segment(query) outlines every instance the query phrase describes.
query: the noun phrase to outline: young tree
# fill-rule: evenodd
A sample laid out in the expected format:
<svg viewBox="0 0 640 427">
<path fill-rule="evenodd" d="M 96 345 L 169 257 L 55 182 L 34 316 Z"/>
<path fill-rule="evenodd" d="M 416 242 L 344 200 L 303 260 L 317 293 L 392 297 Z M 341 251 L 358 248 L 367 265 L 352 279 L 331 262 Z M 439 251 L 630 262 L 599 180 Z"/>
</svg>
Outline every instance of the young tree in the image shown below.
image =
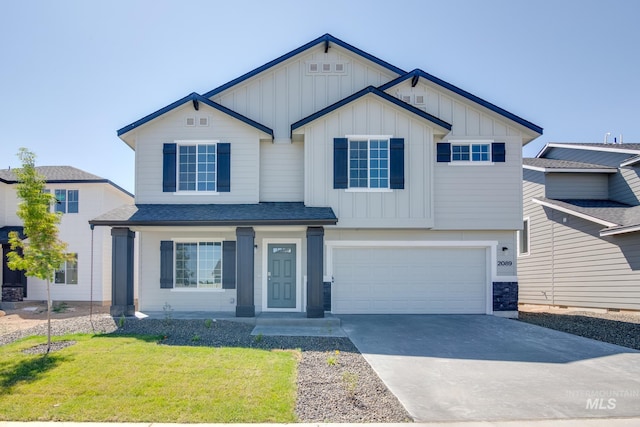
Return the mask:
<svg viewBox="0 0 640 427">
<path fill-rule="evenodd" d="M 46 281 L 47 293 L 47 319 L 48 325 L 47 354 L 51 347 L 51 317 L 52 305 L 50 291 L 50 283 L 56 270 L 64 262 L 72 259 L 66 252 L 67 245 L 58 239 L 58 225 L 61 219 L 61 213 L 51 212 L 51 205 L 56 201 L 55 196 L 45 191 L 45 178 L 35 170 L 35 154 L 22 147 L 18 154 L 22 164 L 22 168 L 14 170 L 19 182 L 16 187 L 18 197 L 21 201 L 18 208 L 17 215 L 23 222 L 25 241 L 21 240 L 17 232 L 10 233 L 10 240 L 11 250 L 8 254 L 8 267 L 13 270 L 23 270 L 26 276 L 39 278 Z"/>
</svg>

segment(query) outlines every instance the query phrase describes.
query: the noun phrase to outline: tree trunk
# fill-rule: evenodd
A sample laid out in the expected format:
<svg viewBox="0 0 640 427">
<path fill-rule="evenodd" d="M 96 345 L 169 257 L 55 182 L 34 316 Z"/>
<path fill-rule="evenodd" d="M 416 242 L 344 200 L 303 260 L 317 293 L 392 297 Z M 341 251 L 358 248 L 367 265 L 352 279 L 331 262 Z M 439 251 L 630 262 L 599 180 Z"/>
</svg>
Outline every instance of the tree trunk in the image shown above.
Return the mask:
<svg viewBox="0 0 640 427">
<path fill-rule="evenodd" d="M 52 306 L 50 290 L 50 281 L 51 280 L 47 279 L 47 320 L 48 329 L 47 338 L 47 347 L 46 354 L 49 354 L 51 347 L 51 316 Z"/>
</svg>

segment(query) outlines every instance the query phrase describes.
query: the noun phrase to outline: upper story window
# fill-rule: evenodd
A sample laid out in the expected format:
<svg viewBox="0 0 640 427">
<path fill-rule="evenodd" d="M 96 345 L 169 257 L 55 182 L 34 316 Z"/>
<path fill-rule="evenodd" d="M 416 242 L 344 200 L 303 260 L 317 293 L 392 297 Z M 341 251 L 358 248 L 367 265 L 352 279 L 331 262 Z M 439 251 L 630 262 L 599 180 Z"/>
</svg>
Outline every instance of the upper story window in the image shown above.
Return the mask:
<svg viewBox="0 0 640 427">
<path fill-rule="evenodd" d="M 389 139 L 377 137 L 356 137 L 349 139 L 349 188 L 389 188 Z"/>
<path fill-rule="evenodd" d="M 55 212 L 68 213 L 78 213 L 79 209 L 79 190 L 55 189 L 55 195 L 57 202 L 55 205 Z"/>
<path fill-rule="evenodd" d="M 452 143 L 451 148 L 451 161 L 457 161 L 490 162 L 490 144 L 486 143 L 480 144 L 468 144 Z"/>
<path fill-rule="evenodd" d="M 437 143 L 437 148 L 436 157 L 438 163 L 449 163 L 453 164 L 457 163 L 466 164 L 486 164 L 491 165 L 495 163 L 502 163 L 506 162 L 506 144 L 503 142 L 481 141 L 452 141 Z"/>
<path fill-rule="evenodd" d="M 216 168 L 217 164 L 215 143 L 206 143 L 208 144 L 179 145 L 178 166 L 178 191 L 203 191 L 216 192 Z"/>
<path fill-rule="evenodd" d="M 186 140 L 163 144 L 162 177 L 162 191 L 167 192 L 189 194 L 197 194 L 198 192 L 223 193 L 231 191 L 231 150 L 230 143 L 208 140 Z"/>
</svg>

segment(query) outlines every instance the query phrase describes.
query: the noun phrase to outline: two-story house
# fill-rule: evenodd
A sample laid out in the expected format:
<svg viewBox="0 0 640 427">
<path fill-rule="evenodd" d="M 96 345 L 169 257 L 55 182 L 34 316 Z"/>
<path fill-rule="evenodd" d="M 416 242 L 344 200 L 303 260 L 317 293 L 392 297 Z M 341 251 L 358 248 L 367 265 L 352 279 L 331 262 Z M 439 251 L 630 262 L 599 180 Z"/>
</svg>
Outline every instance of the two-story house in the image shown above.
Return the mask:
<svg viewBox="0 0 640 427">
<path fill-rule="evenodd" d="M 75 255 L 75 261 L 68 261 L 56 271 L 50 286 L 52 301 L 92 301 L 102 304 L 111 304 L 111 238 L 107 229 L 89 226 L 89 220 L 103 213 L 124 205 L 132 205 L 134 200 L 133 195 L 108 180 L 70 166 L 40 166 L 35 169 L 46 179 L 46 190 L 55 195 L 57 202 L 52 209 L 62 214 L 59 230 L 59 238 L 68 244 L 68 251 Z M 12 169 L 0 170 L 0 241 L 3 253 L 1 274 L 2 292 L 2 301 L 20 301 L 24 300 L 41 301 L 47 299 L 45 282 L 33 277 L 26 278 L 22 272 L 10 270 L 7 265 L 7 254 L 10 250 L 9 239 L 9 231 L 23 232 L 21 219 L 16 214 L 20 201 L 17 196 L 16 189 L 17 179 Z"/>
<path fill-rule="evenodd" d="M 535 158 L 526 158 L 523 162 L 523 187 L 524 219 L 523 230 L 520 234 L 518 269 L 521 303 L 550 305 L 555 306 L 640 310 L 640 174 L 640 144 L 600 144 L 548 143 Z"/>
<path fill-rule="evenodd" d="M 335 313 L 458 313 L 517 314 L 516 231 L 522 226 L 521 146 L 541 135 L 543 129 L 499 107 L 418 69 L 407 72 L 327 34 L 204 94 L 193 93 L 117 131 L 120 138 L 136 152 L 136 205 L 111 212 L 92 220 L 92 224 L 111 226 L 115 247 L 119 248 L 114 261 L 114 314 L 132 314 L 133 248 L 134 231 L 139 233 L 139 309 L 155 311 L 168 304 L 175 310 L 230 311 L 241 317 L 269 311 L 306 312 L 308 317 L 322 317 L 326 308 Z"/>
</svg>

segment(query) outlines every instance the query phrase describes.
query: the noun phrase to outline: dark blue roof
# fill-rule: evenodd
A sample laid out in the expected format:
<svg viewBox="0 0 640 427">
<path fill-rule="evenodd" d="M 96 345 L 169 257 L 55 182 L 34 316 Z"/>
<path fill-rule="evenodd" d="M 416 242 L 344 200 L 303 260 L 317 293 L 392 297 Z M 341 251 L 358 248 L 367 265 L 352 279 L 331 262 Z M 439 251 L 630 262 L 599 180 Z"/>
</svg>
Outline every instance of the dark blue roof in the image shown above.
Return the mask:
<svg viewBox="0 0 640 427">
<path fill-rule="evenodd" d="M 20 238 L 23 239 L 26 237 L 24 233 L 24 230 L 22 226 L 3 226 L 5 227 L 0 227 L 0 244 L 7 244 L 9 241 L 9 233 L 13 231 L 14 231 L 18 233 Z"/>
<path fill-rule="evenodd" d="M 543 134 L 543 128 L 532 123 L 491 103 L 449 83 L 419 69 L 416 69 L 411 72 L 397 78 L 379 87 L 380 90 L 386 90 L 408 79 L 416 76 L 421 77 L 457 94 L 478 104 L 521 125 L 539 134 Z"/>
<path fill-rule="evenodd" d="M 304 45 L 241 76 L 204 94 L 203 96 L 209 98 L 252 77 L 291 58 L 296 55 L 318 44 L 323 43 L 334 43 L 387 69 L 397 74 L 402 75 L 407 72 L 359 49 L 327 33 L 324 35 Z"/>
<path fill-rule="evenodd" d="M 451 130 L 452 125 L 440 119 L 394 97 L 372 86 L 369 86 L 311 115 L 296 122 L 291 125 L 291 133 L 295 129 L 299 128 L 312 121 L 333 111 L 370 93 L 378 96 L 408 111 L 436 124 L 437 125 L 449 131 Z"/>
<path fill-rule="evenodd" d="M 273 138 L 274 134 L 272 129 L 257 122 L 224 106 L 214 102 L 194 92 L 157 111 L 118 130 L 116 135 L 120 136 L 182 105 L 190 101 L 195 101 L 203 103 L 222 112 L 235 118 L 268 134 Z"/>
<path fill-rule="evenodd" d="M 332 225 L 337 223 L 337 218 L 330 207 L 308 207 L 300 202 L 276 202 L 272 203 L 242 204 L 144 204 L 123 206 L 98 217 L 89 222 L 94 225 L 123 226 L 250 226 L 265 225 Z"/>
</svg>

